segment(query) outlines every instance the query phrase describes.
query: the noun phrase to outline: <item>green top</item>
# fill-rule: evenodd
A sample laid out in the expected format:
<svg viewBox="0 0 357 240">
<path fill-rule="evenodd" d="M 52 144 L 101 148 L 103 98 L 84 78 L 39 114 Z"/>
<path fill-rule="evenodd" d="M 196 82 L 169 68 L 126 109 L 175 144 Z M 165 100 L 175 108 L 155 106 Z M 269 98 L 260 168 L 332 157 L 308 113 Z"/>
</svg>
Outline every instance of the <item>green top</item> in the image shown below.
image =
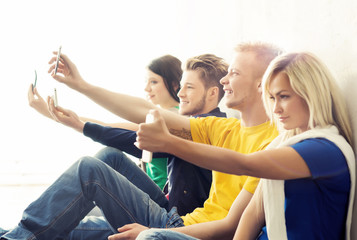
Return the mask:
<svg viewBox="0 0 357 240">
<path fill-rule="evenodd" d="M 146 172 L 149 177 L 162 189 L 163 189 L 166 183 L 167 179 L 167 158 L 153 158 L 151 163 L 146 163 Z"/>
</svg>

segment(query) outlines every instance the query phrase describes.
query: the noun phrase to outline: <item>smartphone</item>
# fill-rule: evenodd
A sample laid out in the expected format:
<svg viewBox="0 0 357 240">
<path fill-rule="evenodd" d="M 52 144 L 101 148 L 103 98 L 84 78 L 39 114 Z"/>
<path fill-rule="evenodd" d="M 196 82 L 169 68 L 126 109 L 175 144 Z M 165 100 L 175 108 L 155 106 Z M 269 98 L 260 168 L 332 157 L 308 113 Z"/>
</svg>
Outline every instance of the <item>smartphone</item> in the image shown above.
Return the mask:
<svg viewBox="0 0 357 240">
<path fill-rule="evenodd" d="M 54 102 L 54 106 L 57 107 L 58 106 L 57 91 L 55 87 L 54 89 L 54 96 L 53 94 L 52 98 Z"/>
<path fill-rule="evenodd" d="M 35 78 L 34 82 L 32 86 L 32 92 L 36 86 L 37 82 L 37 73 L 35 69 Z"/>
<path fill-rule="evenodd" d="M 55 76 L 57 73 L 58 65 L 61 53 L 61 47 L 60 45 L 58 52 L 56 61 L 55 70 Z"/>
<path fill-rule="evenodd" d="M 150 163 L 152 160 L 152 152 L 144 150 L 142 152 L 142 161 L 145 162 Z M 146 123 L 153 123 L 154 121 L 155 120 L 153 115 L 149 113 L 146 116 Z"/>
</svg>

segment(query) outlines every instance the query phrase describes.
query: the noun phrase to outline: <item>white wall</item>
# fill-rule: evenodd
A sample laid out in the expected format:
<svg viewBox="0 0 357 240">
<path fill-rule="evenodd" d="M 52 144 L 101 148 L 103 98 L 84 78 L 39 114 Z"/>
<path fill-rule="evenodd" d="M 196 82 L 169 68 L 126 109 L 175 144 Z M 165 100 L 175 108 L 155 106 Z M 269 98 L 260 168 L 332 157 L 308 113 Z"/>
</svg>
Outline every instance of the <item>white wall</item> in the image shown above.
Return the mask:
<svg viewBox="0 0 357 240">
<path fill-rule="evenodd" d="M 288 51 L 311 51 L 320 57 L 328 66 L 336 77 L 345 95 L 353 121 L 354 135 L 357 136 L 357 46 L 357 18 L 356 14 L 357 10 L 357 1 L 351 0 L 334 1 L 322 0 L 308 1 L 310 0 L 295 1 L 273 0 L 274 1 L 255 0 L 251 1 L 238 1 L 236 9 L 235 17 L 233 21 L 235 36 L 234 41 L 257 39 L 258 40 L 264 40 L 277 43 Z M 357 143 L 355 143 L 355 149 L 357 149 Z"/>
<path fill-rule="evenodd" d="M 354 132 L 357 137 L 356 79 L 357 75 L 357 49 L 355 45 L 357 38 L 357 0 L 333 0 L 221 0 L 217 1 L 197 0 L 137 0 L 125 1 L 105 0 L 101 1 L 79 0 L 74 1 L 24 0 L 0 1 L 0 46 L 1 92 L 0 97 L 1 155 L 0 184 L 9 183 L 14 180 L 7 175 L 10 171 L 22 174 L 32 169 L 41 169 L 47 180 L 43 180 L 39 172 L 40 181 L 52 181 L 78 157 L 95 153 L 101 146 L 68 129 L 46 119 L 34 112 L 27 104 L 27 90 L 34 78 L 34 69 L 38 71 L 38 88 L 44 97 L 52 93 L 52 88 L 57 87 L 60 105 L 73 110 L 82 115 L 116 122 L 118 118 L 100 108 L 81 95 L 57 83 L 46 73 L 51 53 L 61 45 L 63 53 L 67 54 L 77 65 L 81 73 L 88 81 L 113 90 L 143 96 L 143 69 L 150 59 L 167 53 L 175 55 L 183 60 L 189 57 L 204 53 L 212 53 L 230 60 L 233 48 L 238 42 L 259 40 L 272 42 L 290 51 L 312 51 L 323 59 L 336 76 L 346 95 L 354 121 Z M 15 179 L 21 183 L 21 175 Z"/>
</svg>

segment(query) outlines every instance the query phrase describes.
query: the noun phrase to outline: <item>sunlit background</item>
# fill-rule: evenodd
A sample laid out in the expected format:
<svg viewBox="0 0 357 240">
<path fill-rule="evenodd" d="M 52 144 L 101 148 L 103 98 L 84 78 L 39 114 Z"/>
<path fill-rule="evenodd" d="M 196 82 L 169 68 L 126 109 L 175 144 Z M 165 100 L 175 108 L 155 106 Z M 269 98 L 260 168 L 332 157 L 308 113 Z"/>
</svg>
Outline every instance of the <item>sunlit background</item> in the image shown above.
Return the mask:
<svg viewBox="0 0 357 240">
<path fill-rule="evenodd" d="M 116 91 L 138 96 L 144 98 L 144 68 L 150 60 L 165 54 L 171 54 L 184 61 L 189 57 L 205 53 L 212 53 L 222 57 L 229 61 L 235 45 L 241 41 L 256 40 L 272 42 L 288 50 L 309 50 L 321 57 L 338 77 L 342 85 L 352 98 L 357 99 L 353 91 L 347 89 L 352 85 L 356 90 L 357 49 L 357 1 L 351 0 L 334 1 L 314 0 L 221 0 L 217 1 L 201 0 L 137 0 L 125 1 L 109 0 L 95 1 L 71 0 L 53 1 L 45 0 L 19 1 L 0 1 L 0 77 L 1 89 L 0 98 L 1 114 L 0 123 L 1 127 L 0 210 L 0 227 L 6 228 L 14 226 L 20 218 L 23 209 L 33 200 L 71 164 L 81 156 L 92 155 L 99 150 L 102 146 L 78 133 L 40 115 L 28 106 L 27 92 L 35 77 L 35 69 L 38 75 L 37 87 L 43 98 L 53 94 L 53 88 L 57 88 L 59 105 L 72 110 L 80 115 L 108 122 L 123 121 L 95 104 L 80 94 L 54 81 L 47 72 L 52 52 L 62 45 L 62 52 L 68 55 L 77 66 L 82 76 L 91 83 Z"/>
</svg>

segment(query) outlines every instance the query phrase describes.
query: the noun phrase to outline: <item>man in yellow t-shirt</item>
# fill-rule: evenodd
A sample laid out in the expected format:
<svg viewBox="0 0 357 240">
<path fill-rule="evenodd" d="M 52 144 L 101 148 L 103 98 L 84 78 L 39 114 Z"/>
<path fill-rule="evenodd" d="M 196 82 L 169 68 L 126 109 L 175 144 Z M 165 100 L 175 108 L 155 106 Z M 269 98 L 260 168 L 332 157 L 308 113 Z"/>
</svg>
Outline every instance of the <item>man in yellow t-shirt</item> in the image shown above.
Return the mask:
<svg viewBox="0 0 357 240">
<path fill-rule="evenodd" d="M 211 117 L 190 120 L 192 138 L 194 142 L 198 142 L 226 148 L 242 153 L 250 153 L 264 149 L 277 135 L 276 129 L 269 122 L 265 122 L 256 126 L 247 127 L 241 126 L 241 121 L 234 118 L 227 119 Z M 257 185 L 259 180 L 253 177 L 232 175 L 214 171 L 212 171 L 213 177 L 209 197 L 205 202 L 203 208 L 196 208 L 193 212 L 182 217 L 185 225 L 188 225 L 222 219 L 226 216 L 233 202 L 240 192 L 244 189 L 248 196 L 253 194 Z"/>
<path fill-rule="evenodd" d="M 173 229 L 200 239 L 215 238 L 213 239 L 233 238 L 232 224 L 238 225 L 240 217 L 253 195 L 258 180 L 247 176 L 235 176 L 214 171 L 210 195 L 203 206 L 180 218 L 174 208 L 169 211 L 161 207 L 146 194 L 135 188 L 127 180 L 99 161 L 81 161 L 78 165 L 72 166 L 62 178 L 66 181 L 62 189 L 54 189 L 58 196 L 50 199 L 42 196 L 38 201 L 44 200 L 51 206 L 67 206 L 65 210 L 51 207 L 53 212 L 46 211 L 46 215 L 34 208 L 25 221 L 15 229 L 25 236 L 42 238 L 38 234 L 47 233 L 62 237 L 74 228 L 83 217 L 95 204 L 100 207 L 112 229 L 117 229 L 118 233 L 112 235 L 107 239 L 135 239 L 140 232 L 148 227 Z M 158 118 L 153 124 L 140 124 L 136 146 L 155 152 L 167 152 L 195 164 L 201 164 L 207 156 L 202 149 L 221 147 L 244 153 L 252 153 L 264 149 L 277 134 L 277 130 L 270 123 L 261 99 L 261 83 L 263 75 L 269 64 L 281 51 L 277 48 L 268 44 L 256 43 L 247 43 L 238 45 L 227 75 L 220 80 L 225 92 L 226 106 L 240 112 L 241 119 L 222 119 L 214 117 L 191 119 L 157 107 L 145 100 L 107 90 L 88 83 L 81 77 L 76 67 L 63 53 L 57 70 L 64 75 L 56 75 L 53 71 L 56 58 L 52 57 L 50 70 L 54 79 L 71 87 L 117 115 L 132 122 L 143 123 L 149 110 L 156 109 L 153 113 Z M 35 234 L 25 223 L 33 220 L 37 223 L 44 218 L 51 224 Z M 61 109 L 54 108 L 53 101 L 49 99 L 49 110 L 64 123 L 66 116 L 61 113 Z M 174 146 L 169 142 L 174 139 L 181 143 Z M 73 195 L 77 197 L 67 204 L 67 200 L 71 200 Z M 217 159 L 217 169 L 219 169 L 219 159 Z M 195 147 L 202 142 L 202 147 Z M 179 104 L 190 104 L 188 101 Z M 205 98 L 210 99 L 209 93 Z"/>
<path fill-rule="evenodd" d="M 162 115 L 170 132 L 177 136 L 196 142 L 225 148 L 246 154 L 262 150 L 278 135 L 277 129 L 268 121 L 261 98 L 261 82 L 263 75 L 271 60 L 280 53 L 280 50 L 270 45 L 256 43 L 238 45 L 234 58 L 230 65 L 228 75 L 220 80 L 224 87 L 227 107 L 240 111 L 241 119 L 222 119 L 211 117 L 195 119 L 190 119 L 189 124 L 184 126 L 179 131 L 177 126 L 171 124 L 169 117 Z M 213 171 L 213 179 L 209 197 L 206 201 L 203 208 L 197 208 L 193 212 L 181 217 L 185 223 L 183 227 L 169 229 L 200 239 L 232 239 L 234 234 L 232 225 L 237 226 L 241 215 L 252 197 L 259 180 L 253 177 L 232 175 Z M 165 142 L 170 141 L 165 134 L 165 129 L 160 133 L 160 119 L 156 126 L 142 125 L 138 133 L 138 147 L 155 151 L 164 151 L 178 156 L 190 162 L 198 165 L 204 161 L 205 155 L 192 144 L 181 144 L 177 141 L 174 148 Z M 119 229 L 127 232 L 116 234 L 118 236 L 145 229 L 137 224 L 131 224 Z M 159 137 L 148 137 L 152 130 L 159 132 L 158 136 L 165 137 L 165 141 Z M 148 236 L 156 236 L 157 232 L 153 231 Z M 162 236 L 185 237 L 180 235 L 164 235 Z M 155 112 L 156 118 L 161 116 Z M 114 234 L 112 239 L 118 239 Z M 216 163 L 219 165 L 219 158 Z"/>
</svg>

